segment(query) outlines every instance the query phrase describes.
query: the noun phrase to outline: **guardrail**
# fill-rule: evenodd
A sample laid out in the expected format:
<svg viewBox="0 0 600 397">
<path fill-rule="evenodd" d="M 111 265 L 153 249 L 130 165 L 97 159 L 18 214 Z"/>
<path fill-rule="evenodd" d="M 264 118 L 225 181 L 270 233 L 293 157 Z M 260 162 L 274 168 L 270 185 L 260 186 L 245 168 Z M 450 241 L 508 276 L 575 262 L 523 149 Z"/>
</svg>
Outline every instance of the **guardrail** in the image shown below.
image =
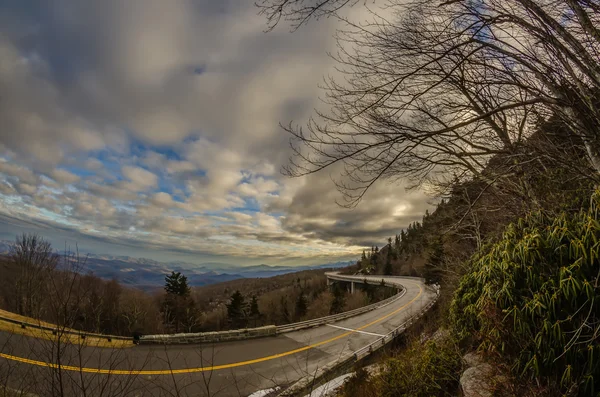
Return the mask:
<svg viewBox="0 0 600 397">
<path fill-rule="evenodd" d="M 374 351 L 388 343 L 403 332 L 430 309 L 435 305 L 439 297 L 439 289 L 437 289 L 435 298 L 430 303 L 409 319 L 384 336 L 354 352 L 354 359 L 357 361 L 372 353 Z"/>
<path fill-rule="evenodd" d="M 277 326 L 272 325 L 256 328 L 241 329 L 228 331 L 193 333 L 168 334 L 158 335 L 145 335 L 139 338 L 139 344 L 177 344 L 210 343 L 266 337 L 289 332 L 310 328 L 345 319 L 380 308 L 393 302 L 403 297 L 407 290 L 401 284 L 385 282 L 385 280 L 377 279 L 372 276 L 367 276 L 363 278 L 355 278 L 350 281 L 363 284 L 366 278 L 368 284 L 381 285 L 382 283 L 387 287 L 397 288 L 402 288 L 401 292 L 389 298 L 363 307 L 337 314 L 305 321 Z"/>
<path fill-rule="evenodd" d="M 399 335 L 406 331 L 406 329 L 433 307 L 439 298 L 439 287 L 435 288 L 436 294 L 435 298 L 427 305 L 389 333 L 366 346 L 351 353 L 348 353 L 325 365 L 316 371 L 313 375 L 302 378 L 278 395 L 280 397 L 293 397 L 308 393 L 321 382 L 333 373 L 340 368 L 348 368 L 360 360 L 386 345 Z"/>
<path fill-rule="evenodd" d="M 147 335 L 140 337 L 139 344 L 183 344 L 206 343 L 212 343 L 229 341 L 250 339 L 270 336 L 274 336 L 278 333 L 276 326 L 271 325 L 262 327 L 214 332 L 190 333 L 169 334 L 157 335 Z"/>
<path fill-rule="evenodd" d="M 277 333 L 285 333 L 318 326 L 352 317 L 373 310 L 383 307 L 394 302 L 403 297 L 407 290 L 403 288 L 401 292 L 391 297 L 375 303 L 359 308 L 345 312 L 315 319 L 285 325 L 277 326 Z M 397 285 L 385 285 L 397 288 Z"/>
<path fill-rule="evenodd" d="M 380 285 L 397 289 L 402 288 L 401 292 L 381 301 L 356 309 L 316 319 L 277 326 L 271 325 L 262 327 L 214 332 L 167 334 L 145 335 L 138 337 L 127 337 L 92 333 L 67 329 L 63 329 L 25 322 L 0 316 L 0 320 L 16 324 L 24 328 L 33 328 L 48 331 L 55 335 L 59 333 L 78 336 L 82 339 L 93 337 L 105 339 L 110 342 L 114 340 L 123 340 L 130 341 L 135 344 L 177 344 L 210 343 L 265 337 L 310 328 L 345 319 L 383 307 L 396 301 L 404 296 L 406 289 L 399 283 L 391 283 L 374 276 L 346 276 L 335 273 L 325 273 L 328 277 L 342 281 Z M 384 276 L 388 279 L 396 277 Z"/>
<path fill-rule="evenodd" d="M 80 337 L 81 339 L 85 339 L 88 337 L 93 337 L 102 339 L 106 339 L 108 342 L 112 342 L 114 340 L 120 340 L 131 341 L 132 343 L 136 343 L 135 338 L 131 337 L 127 337 L 111 335 L 92 333 L 82 331 L 67 329 L 63 329 L 55 327 L 50 327 L 39 324 L 35 324 L 1 316 L 0 315 L 0 320 L 18 325 L 23 329 L 32 328 L 50 332 L 53 335 L 58 335 L 59 333 L 62 335 L 72 335 Z"/>
</svg>

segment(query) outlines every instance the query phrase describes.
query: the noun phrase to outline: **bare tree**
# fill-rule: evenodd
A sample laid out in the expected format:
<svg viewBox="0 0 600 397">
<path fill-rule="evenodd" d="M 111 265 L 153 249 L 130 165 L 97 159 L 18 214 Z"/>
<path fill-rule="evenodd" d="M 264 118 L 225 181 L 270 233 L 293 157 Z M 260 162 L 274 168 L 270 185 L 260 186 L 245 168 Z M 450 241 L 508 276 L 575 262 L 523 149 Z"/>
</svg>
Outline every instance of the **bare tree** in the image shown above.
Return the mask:
<svg viewBox="0 0 600 397">
<path fill-rule="evenodd" d="M 42 303 L 45 299 L 46 283 L 47 279 L 58 263 L 58 257 L 53 251 L 49 242 L 35 234 L 22 234 L 16 238 L 16 243 L 10 247 L 10 258 L 17 267 L 16 279 L 14 281 L 14 293 L 11 298 L 14 300 L 13 309 L 19 314 L 39 318 L 42 307 Z"/>
<path fill-rule="evenodd" d="M 292 136 L 293 156 L 284 171 L 291 176 L 307 175 L 337 164 L 344 164 L 341 176 L 336 182 L 348 206 L 356 205 L 371 186 L 380 179 L 406 178 L 416 186 L 431 182 L 444 189 L 459 181 L 477 177 L 491 184 L 498 184 L 498 175 L 491 175 L 487 164 L 492 157 L 504 158 L 504 166 L 497 169 L 497 174 L 512 176 L 521 173 L 528 161 L 534 160 L 524 145 L 538 126 L 552 117 L 560 117 L 576 143 L 585 147 L 590 168 L 600 174 L 598 144 L 600 120 L 598 58 L 600 46 L 598 2 L 585 0 L 555 1 L 531 0 L 432 1 L 420 0 L 405 1 L 391 0 L 387 4 L 392 16 L 381 16 L 371 11 L 372 22 L 356 24 L 336 14 L 342 7 L 354 5 L 358 1 L 338 0 L 262 0 L 258 4 L 272 27 L 284 18 L 297 28 L 312 18 L 334 16 L 342 21 L 344 28 L 337 32 L 338 50 L 335 55 L 342 78 L 328 78 L 325 84 L 327 110 L 317 112 L 304 129 L 291 123 L 284 127 Z M 530 189 L 525 182 L 510 186 L 525 197 Z"/>
</svg>

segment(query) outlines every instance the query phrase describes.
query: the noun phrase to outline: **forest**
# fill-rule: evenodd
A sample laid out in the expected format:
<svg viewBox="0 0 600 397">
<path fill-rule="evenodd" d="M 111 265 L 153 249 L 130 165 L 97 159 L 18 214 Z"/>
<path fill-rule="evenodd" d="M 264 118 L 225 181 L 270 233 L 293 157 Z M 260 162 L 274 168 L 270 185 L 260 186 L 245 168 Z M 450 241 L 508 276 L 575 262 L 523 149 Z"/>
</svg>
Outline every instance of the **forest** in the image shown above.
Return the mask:
<svg viewBox="0 0 600 397">
<path fill-rule="evenodd" d="M 147 334 L 214 331 L 284 324 L 311 319 L 354 309 L 387 298 L 393 291 L 377 288 L 357 289 L 353 295 L 343 287 L 327 288 L 325 270 L 310 270 L 267 278 L 240 279 L 202 287 L 190 287 L 184 274 L 177 272 L 165 275 L 165 288 L 160 292 L 150 293 L 128 286 L 121 285 L 115 280 L 104 280 L 85 270 L 85 257 L 75 252 L 58 254 L 44 238 L 34 234 L 24 234 L 17 237 L 10 254 L 0 262 L 0 270 L 4 276 L 0 281 L 0 308 L 10 312 L 67 327 L 95 333 L 128 336 Z"/>
</svg>

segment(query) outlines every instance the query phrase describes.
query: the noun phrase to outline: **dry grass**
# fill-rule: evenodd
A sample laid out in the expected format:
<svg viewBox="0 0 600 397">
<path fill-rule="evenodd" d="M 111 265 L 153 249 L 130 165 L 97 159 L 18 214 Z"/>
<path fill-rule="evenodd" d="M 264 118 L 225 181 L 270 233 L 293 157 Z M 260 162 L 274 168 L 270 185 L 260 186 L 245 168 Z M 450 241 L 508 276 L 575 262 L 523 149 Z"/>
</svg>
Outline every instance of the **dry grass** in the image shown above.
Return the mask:
<svg viewBox="0 0 600 397">
<path fill-rule="evenodd" d="M 60 337 L 63 342 L 88 346 L 93 347 L 118 348 L 126 348 L 134 346 L 133 340 L 113 340 L 109 342 L 106 338 L 87 336 L 82 339 L 80 335 L 64 334 Z M 49 331 L 36 328 L 23 328 L 16 324 L 0 319 L 0 331 L 15 334 L 23 335 L 40 339 L 51 340 L 56 340 L 58 336 Z M 14 320 L 47 327 L 55 328 L 55 325 L 28 317 L 23 316 L 0 309 L 0 316 Z M 77 332 L 76 330 L 66 329 L 64 330 Z"/>
</svg>

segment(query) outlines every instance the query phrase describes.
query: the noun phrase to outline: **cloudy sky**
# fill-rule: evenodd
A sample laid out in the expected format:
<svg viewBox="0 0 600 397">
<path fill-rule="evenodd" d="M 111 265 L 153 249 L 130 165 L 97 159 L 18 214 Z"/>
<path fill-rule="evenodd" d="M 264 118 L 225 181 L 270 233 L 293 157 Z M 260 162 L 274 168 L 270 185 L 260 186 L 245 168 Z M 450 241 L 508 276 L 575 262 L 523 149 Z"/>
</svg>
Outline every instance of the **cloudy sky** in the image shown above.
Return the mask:
<svg viewBox="0 0 600 397">
<path fill-rule="evenodd" d="M 288 137 L 278 126 L 278 122 L 306 121 L 324 93 L 317 87 L 323 77 L 334 73 L 332 60 L 326 54 L 334 48 L 335 20 L 321 20 L 291 34 L 287 25 L 265 34 L 265 20 L 249 0 L 100 0 L 4 0 L 0 5 L 0 238 L 11 239 L 21 231 L 36 231 L 59 246 L 78 244 L 84 252 L 137 256 L 160 260 L 175 259 L 197 263 L 216 260 L 235 264 L 322 263 L 355 257 L 365 245 L 378 244 L 421 216 L 429 204 L 422 192 L 406 192 L 401 184 L 379 184 L 354 211 L 338 207 L 334 200 L 341 198 L 334 185 L 335 170 L 291 180 L 279 173 L 289 156 Z"/>
</svg>

